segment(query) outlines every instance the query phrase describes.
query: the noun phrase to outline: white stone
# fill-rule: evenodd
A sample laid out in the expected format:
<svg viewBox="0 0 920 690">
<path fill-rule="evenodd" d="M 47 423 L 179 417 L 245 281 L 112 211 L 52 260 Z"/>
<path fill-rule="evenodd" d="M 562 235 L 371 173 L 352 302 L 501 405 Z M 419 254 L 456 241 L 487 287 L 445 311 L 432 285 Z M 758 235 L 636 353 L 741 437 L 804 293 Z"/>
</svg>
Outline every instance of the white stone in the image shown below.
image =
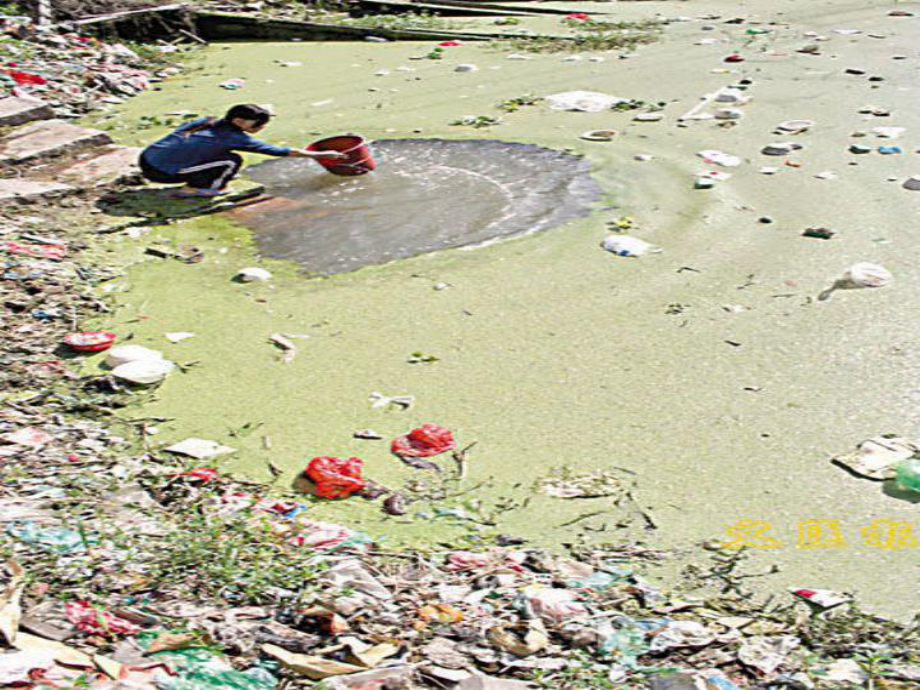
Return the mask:
<svg viewBox="0 0 920 690">
<path fill-rule="evenodd" d="M 71 186 L 55 182 L 38 181 L 18 178 L 0 179 L 0 202 L 9 201 L 28 200 L 62 195 L 76 190 Z"/>
<path fill-rule="evenodd" d="M 265 269 L 257 267 L 248 267 L 240 270 L 236 275 L 236 279 L 242 282 L 269 281 L 272 277 L 272 273 Z"/>
<path fill-rule="evenodd" d="M 49 105 L 39 100 L 28 98 L 7 97 L 0 99 L 0 126 L 18 126 L 36 120 L 51 118 L 53 113 Z"/>
<path fill-rule="evenodd" d="M 0 140 L 0 163 L 19 163 L 48 156 L 52 156 L 71 151 L 112 143 L 111 137 L 106 133 L 99 130 L 79 127 L 60 120 L 46 120 L 28 125 L 12 132 Z"/>
</svg>

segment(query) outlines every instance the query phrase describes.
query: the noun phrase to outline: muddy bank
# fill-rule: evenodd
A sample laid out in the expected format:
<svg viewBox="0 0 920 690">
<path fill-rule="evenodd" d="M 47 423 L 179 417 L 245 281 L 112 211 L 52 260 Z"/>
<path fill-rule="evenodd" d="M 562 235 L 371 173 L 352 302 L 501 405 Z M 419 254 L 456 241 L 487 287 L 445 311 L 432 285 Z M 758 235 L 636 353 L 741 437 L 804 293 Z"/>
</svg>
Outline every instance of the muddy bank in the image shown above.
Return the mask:
<svg viewBox="0 0 920 690">
<path fill-rule="evenodd" d="M 769 521 L 783 547 L 758 553 L 760 562 L 781 564 L 782 572 L 761 584 L 769 589 L 806 584 L 856 592 L 879 612 L 901 613 L 915 586 L 913 551 L 877 549 L 865 543 L 859 530 L 880 518 L 916 523 L 915 505 L 829 465 L 829 457 L 880 431 L 909 432 L 917 420 L 911 374 L 919 364 L 906 325 L 915 320 L 915 270 L 904 249 L 912 244 L 913 198 L 894 181 L 916 173 L 909 156 L 849 155 L 850 132 L 886 123 L 906 127 L 905 152 L 920 121 L 909 109 L 916 23 L 888 15 L 891 3 L 836 3 L 806 8 L 789 3 L 750 6 L 771 33 L 753 37 L 726 19 L 738 9 L 716 2 L 693 6 L 694 21 L 671 25 L 664 40 L 625 60 L 567 62 L 549 54 L 518 61 L 488 47 L 461 46 L 441 61 L 414 61 L 429 45 L 237 45 L 212 47 L 194 76 L 128 106 L 115 132 L 127 142 L 149 140 L 161 130 L 135 128 L 141 114 L 178 111 L 215 112 L 240 99 L 272 104 L 281 115 L 266 136 L 292 145 L 349 129 L 376 137 L 500 138 L 585 154 L 613 210 L 545 233 L 472 252 L 443 252 L 321 281 L 304 281 L 293 265 L 265 261 L 277 277 L 270 286 L 244 287 L 228 282 L 235 270 L 255 260 L 249 233 L 225 220 L 211 219 L 121 241 L 128 253 L 159 237 L 204 248 L 209 259 L 196 267 L 153 261 L 136 268 L 118 295 L 124 306 L 111 324 L 198 366 L 166 383 L 147 412 L 177 419 L 160 427 L 163 441 L 194 435 L 219 439 L 245 423 L 262 423 L 259 433 L 233 441 L 240 451 L 224 464 L 245 476 L 269 479 L 268 460 L 285 470 L 285 485 L 313 454 L 358 455 L 366 460 L 368 474 L 394 486 L 420 475 L 400 466 L 381 443 L 355 440 L 353 430 L 371 427 L 390 437 L 428 420 L 451 426 L 463 442 L 478 441 L 468 469 L 487 505 L 513 500 L 516 509 L 498 513 L 498 529 L 544 543 L 640 537 L 656 546 L 684 549 L 744 519 Z M 639 503 L 652 515 L 657 530 L 637 521 L 620 531 L 616 510 L 565 525 L 582 514 L 612 509 L 604 499 L 572 503 L 533 493 L 532 482 L 564 465 L 591 472 L 613 465 L 635 471 Z M 633 122 L 631 113 L 564 113 L 541 106 L 523 108 L 486 132 L 449 125 L 463 115 L 495 114 L 495 103 L 528 93 L 543 95 L 578 88 L 667 104 L 663 122 Z M 359 502 L 316 508 L 318 514 L 402 541 L 426 540 L 455 528 L 434 516 L 384 519 Z M 731 129 L 713 122 L 675 123 L 704 93 L 751 78 L 746 115 Z M 814 300 L 849 264 L 863 260 L 885 264 L 897 277 L 885 290 L 841 293 L 824 303 Z M 609 219 L 627 213 L 637 220 L 631 233 L 664 247 L 664 253 L 630 261 L 599 250 Z M 792 117 L 816 120 L 791 164 L 761 155 L 777 123 Z M 693 191 L 693 173 L 708 168 L 695 154 L 717 148 L 745 158 L 730 180 L 706 191 Z M 799 548 L 799 523 L 814 519 L 837 520 L 847 543 L 842 548 Z M 266 340 L 273 331 L 302 336 L 294 362 L 285 365 Z M 370 408 L 369 394 L 414 394 L 418 404 L 406 412 Z M 618 3 L 623 16 L 690 13 L 685 5 Z M 581 141 L 581 132 L 602 128 L 622 131 L 610 144 Z M 801 230 L 819 224 L 839 231 L 831 241 L 802 238 Z M 216 84 L 231 77 L 247 77 L 243 91 L 224 92 Z M 843 71 L 854 64 L 886 79 L 875 83 Z M 804 32 L 824 34 L 817 54 L 796 52 L 811 41 Z M 170 346 L 163 332 L 196 331 L 196 337 Z M 407 362 L 417 350 L 439 357 L 430 367 Z M 894 111 L 886 118 L 859 114 L 868 103 Z M 722 58 L 740 49 L 746 62 L 726 66 Z M 476 63 L 478 73 L 454 73 L 458 63 Z M 772 177 L 758 173 L 762 165 L 781 168 Z M 859 35 L 834 33 L 835 28 L 858 28 Z M 723 21 L 697 19 L 713 12 Z"/>
</svg>

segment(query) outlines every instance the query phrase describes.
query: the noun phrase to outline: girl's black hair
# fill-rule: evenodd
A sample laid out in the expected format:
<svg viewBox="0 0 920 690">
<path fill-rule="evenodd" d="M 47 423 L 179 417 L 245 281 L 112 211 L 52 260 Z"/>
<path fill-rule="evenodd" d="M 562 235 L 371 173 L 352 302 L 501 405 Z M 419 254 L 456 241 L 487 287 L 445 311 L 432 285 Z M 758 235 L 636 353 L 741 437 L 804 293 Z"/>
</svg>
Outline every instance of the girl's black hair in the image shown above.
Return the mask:
<svg viewBox="0 0 920 690">
<path fill-rule="evenodd" d="M 253 122 L 258 126 L 266 124 L 272 118 L 272 113 L 265 108 L 254 104 L 239 104 L 231 107 L 226 113 L 223 118 L 208 118 L 200 124 L 192 128 L 185 130 L 184 135 L 189 136 L 195 133 L 209 128 L 223 126 L 233 126 L 232 121 L 237 118 Z"/>
</svg>

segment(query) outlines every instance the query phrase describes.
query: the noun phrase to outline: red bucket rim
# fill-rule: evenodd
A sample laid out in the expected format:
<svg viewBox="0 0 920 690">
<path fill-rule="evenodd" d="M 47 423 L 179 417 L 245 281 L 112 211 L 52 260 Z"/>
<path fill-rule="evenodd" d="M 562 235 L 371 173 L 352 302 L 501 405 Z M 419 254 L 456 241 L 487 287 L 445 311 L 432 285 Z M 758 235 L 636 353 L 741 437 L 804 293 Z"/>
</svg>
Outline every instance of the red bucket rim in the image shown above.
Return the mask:
<svg viewBox="0 0 920 690">
<path fill-rule="evenodd" d="M 363 147 L 367 146 L 367 141 L 363 136 L 349 134 L 347 135 L 338 135 L 321 139 L 311 143 L 307 147 L 308 150 L 324 150 L 322 145 L 336 140 L 351 139 L 356 143 L 347 149 L 333 149 L 341 153 L 351 153 Z"/>
</svg>

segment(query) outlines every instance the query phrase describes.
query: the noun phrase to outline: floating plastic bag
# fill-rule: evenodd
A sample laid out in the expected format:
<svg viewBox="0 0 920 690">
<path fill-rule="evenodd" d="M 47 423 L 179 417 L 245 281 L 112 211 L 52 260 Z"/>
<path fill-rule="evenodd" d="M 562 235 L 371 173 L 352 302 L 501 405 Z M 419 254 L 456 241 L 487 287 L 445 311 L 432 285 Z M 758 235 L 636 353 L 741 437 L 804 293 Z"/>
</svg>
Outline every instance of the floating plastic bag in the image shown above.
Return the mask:
<svg viewBox="0 0 920 690">
<path fill-rule="evenodd" d="M 702 150 L 697 155 L 706 161 L 724 167 L 736 167 L 742 164 L 742 160 L 740 157 L 717 150 Z"/>
<path fill-rule="evenodd" d="M 456 442 L 451 431 L 444 427 L 434 424 L 427 424 L 415 429 L 407 434 L 394 439 L 391 445 L 392 452 L 401 457 L 430 457 L 443 453 L 456 447 Z"/>
<path fill-rule="evenodd" d="M 627 257 L 638 257 L 650 252 L 654 252 L 661 251 L 657 247 L 643 240 L 630 236 L 617 234 L 608 236 L 601 243 L 602 248 L 618 256 Z"/>
<path fill-rule="evenodd" d="M 105 363 L 108 367 L 115 368 L 121 365 L 136 361 L 147 360 L 162 360 L 163 356 L 161 352 L 139 345 L 122 345 L 113 348 L 109 351 L 106 357 Z"/>
<path fill-rule="evenodd" d="M 597 92 L 579 91 L 573 91 L 559 93 L 547 96 L 546 100 L 552 110 L 586 112 L 599 112 L 610 109 L 618 104 L 627 102 L 629 100 Z"/>
<path fill-rule="evenodd" d="M 135 635 L 141 632 L 141 628 L 133 623 L 114 615 L 101 610 L 94 606 L 85 602 L 68 602 L 65 607 L 66 617 L 76 628 L 84 633 L 109 637 L 115 637 L 125 635 Z"/>
<path fill-rule="evenodd" d="M 188 438 L 183 440 L 165 448 L 164 450 L 171 453 L 188 456 L 201 460 L 207 459 L 216 456 L 235 452 L 234 448 L 222 445 L 215 441 L 197 438 Z"/>
<path fill-rule="evenodd" d="M 342 498 L 362 489 L 367 485 L 360 475 L 363 463 L 361 459 L 354 457 L 346 459 L 324 456 L 312 458 L 305 471 L 306 476 L 316 485 L 315 490 L 316 495 L 325 498 Z"/>
<path fill-rule="evenodd" d="M 841 280 L 854 287 L 861 287 L 872 288 L 883 287 L 889 284 L 893 278 L 890 272 L 883 267 L 875 264 L 864 262 L 860 262 L 849 267 L 844 273 Z"/>
<path fill-rule="evenodd" d="M 125 381 L 139 385 L 150 385 L 162 382 L 175 367 L 172 362 L 162 359 L 145 359 L 126 363 L 116 367 L 112 371 L 112 375 Z"/>
</svg>

